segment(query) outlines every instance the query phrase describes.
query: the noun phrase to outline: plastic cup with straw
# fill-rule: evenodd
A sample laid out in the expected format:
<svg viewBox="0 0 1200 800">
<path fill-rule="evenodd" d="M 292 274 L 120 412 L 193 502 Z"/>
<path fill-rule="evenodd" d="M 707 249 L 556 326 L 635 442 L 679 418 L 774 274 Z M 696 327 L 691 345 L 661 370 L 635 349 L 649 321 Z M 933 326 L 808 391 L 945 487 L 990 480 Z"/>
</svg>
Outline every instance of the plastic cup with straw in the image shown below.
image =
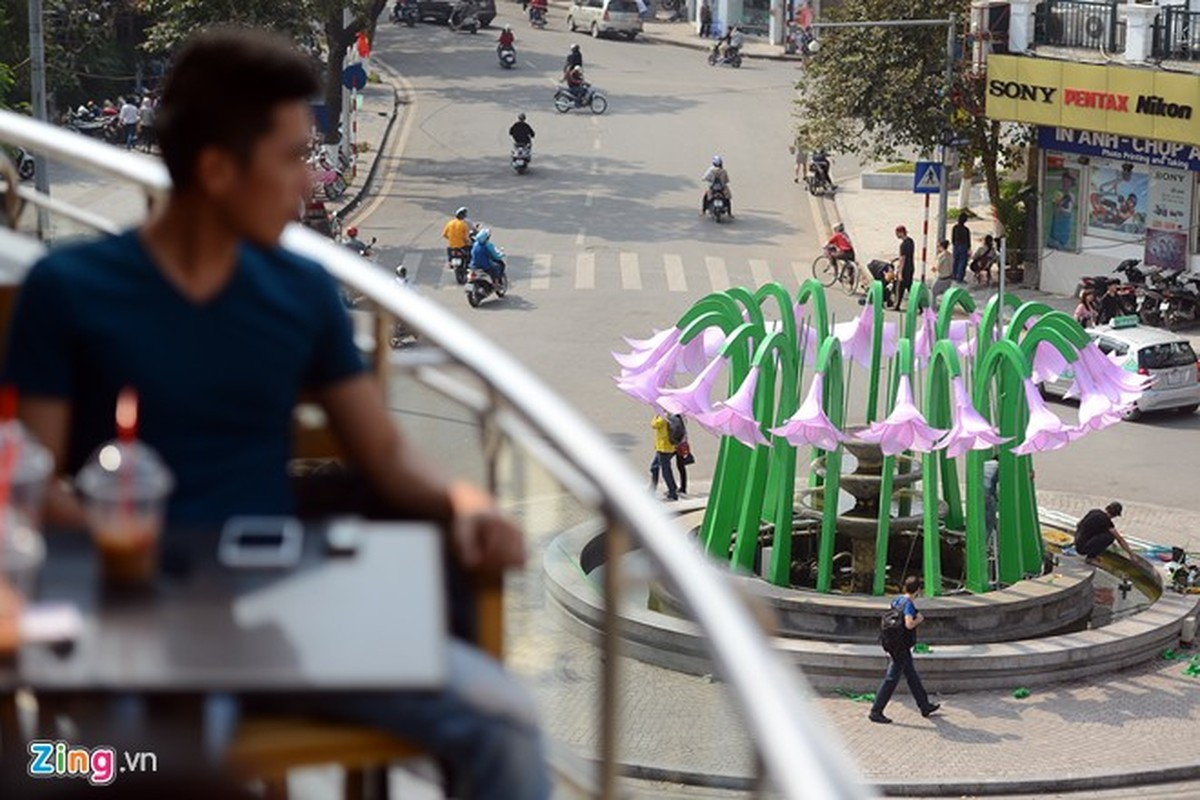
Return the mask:
<svg viewBox="0 0 1200 800">
<path fill-rule="evenodd" d="M 77 483 L 84 499 L 84 508 L 93 540 L 98 549 L 105 582 L 116 585 L 135 585 L 150 583 L 157 573 L 159 544 L 167 499 L 173 486 L 173 476 L 155 451 L 137 438 L 138 408 L 137 394 L 127 387 L 118 396 L 116 411 L 117 438 L 99 447 L 80 472 Z"/>
</svg>

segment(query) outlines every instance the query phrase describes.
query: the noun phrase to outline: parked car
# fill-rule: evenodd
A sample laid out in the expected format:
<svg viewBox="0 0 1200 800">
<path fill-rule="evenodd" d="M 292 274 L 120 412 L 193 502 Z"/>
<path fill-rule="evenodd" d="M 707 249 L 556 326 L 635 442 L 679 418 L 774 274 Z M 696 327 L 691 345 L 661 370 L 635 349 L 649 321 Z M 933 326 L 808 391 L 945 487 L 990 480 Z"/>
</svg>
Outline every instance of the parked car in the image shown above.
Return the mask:
<svg viewBox="0 0 1200 800">
<path fill-rule="evenodd" d="M 1154 378 L 1150 387 L 1145 390 L 1127 419 L 1135 419 L 1145 411 L 1174 410 L 1186 414 L 1194 413 L 1200 406 L 1200 365 L 1195 352 L 1188 340 L 1173 332 L 1158 328 L 1126 323 L 1119 318 L 1114 323 L 1089 329 L 1087 333 L 1097 342 L 1099 349 L 1126 369 Z M 1071 387 L 1074 377 L 1073 372 L 1069 370 L 1056 379 L 1043 384 L 1043 390 L 1047 395 L 1063 397 Z"/>
<path fill-rule="evenodd" d="M 456 3 L 449 0 L 418 0 L 418 8 L 419 16 L 422 21 L 429 20 L 441 24 L 448 24 L 453 7 Z M 488 27 L 496 16 L 495 0 L 475 0 L 478 19 L 482 27 Z"/>
<path fill-rule="evenodd" d="M 573 0 L 567 19 L 567 26 L 573 32 L 579 29 L 587 30 L 595 39 L 604 34 L 620 34 L 632 41 L 643 29 L 642 20 L 635 0 Z"/>
</svg>

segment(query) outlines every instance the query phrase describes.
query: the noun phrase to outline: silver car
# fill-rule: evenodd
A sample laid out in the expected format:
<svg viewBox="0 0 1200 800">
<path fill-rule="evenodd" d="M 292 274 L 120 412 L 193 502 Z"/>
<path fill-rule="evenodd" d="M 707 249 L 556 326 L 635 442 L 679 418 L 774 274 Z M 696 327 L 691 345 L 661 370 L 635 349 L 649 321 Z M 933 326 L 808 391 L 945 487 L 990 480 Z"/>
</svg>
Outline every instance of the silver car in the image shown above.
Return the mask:
<svg viewBox="0 0 1200 800">
<path fill-rule="evenodd" d="M 1120 326 L 1104 325 L 1086 330 L 1102 351 L 1129 371 L 1154 378 L 1151 386 L 1143 392 L 1127 419 L 1135 419 L 1144 411 L 1174 410 L 1186 414 L 1195 412 L 1200 406 L 1200 384 L 1196 354 L 1188 340 L 1170 331 L 1140 325 Z M 1069 369 L 1056 379 L 1043 384 L 1043 390 L 1048 395 L 1063 397 L 1070 388 L 1074 379 L 1073 371 Z"/>
<path fill-rule="evenodd" d="M 644 29 L 636 0 L 573 0 L 567 19 L 567 25 L 572 32 L 581 29 L 588 31 L 595 39 L 602 34 L 622 34 L 631 41 Z"/>
</svg>

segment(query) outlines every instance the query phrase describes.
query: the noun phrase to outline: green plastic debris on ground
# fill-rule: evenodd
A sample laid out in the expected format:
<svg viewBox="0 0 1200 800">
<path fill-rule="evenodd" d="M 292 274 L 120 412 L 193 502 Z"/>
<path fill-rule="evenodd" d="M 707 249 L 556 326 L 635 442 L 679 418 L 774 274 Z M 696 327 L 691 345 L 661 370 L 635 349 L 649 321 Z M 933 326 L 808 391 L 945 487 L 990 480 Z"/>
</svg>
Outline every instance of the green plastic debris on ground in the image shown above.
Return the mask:
<svg viewBox="0 0 1200 800">
<path fill-rule="evenodd" d="M 928 644 L 922 643 L 916 643 L 912 649 L 913 653 L 922 654 L 927 654 L 932 652 L 932 650 Z"/>
<path fill-rule="evenodd" d="M 1023 699 L 1027 698 L 1031 695 L 1031 691 L 1028 688 L 1020 687 L 1011 692 L 1014 699 Z"/>
<path fill-rule="evenodd" d="M 1189 661 L 1183 672 L 1184 675 L 1190 677 L 1200 677 L 1200 656 L 1192 656 Z"/>
<path fill-rule="evenodd" d="M 1174 660 L 1182 660 L 1188 658 L 1187 654 L 1181 652 L 1172 648 L 1166 648 L 1160 655 L 1160 659 L 1169 661 Z"/>
<path fill-rule="evenodd" d="M 858 693 L 845 689 L 837 689 L 835 693 L 854 702 L 867 703 L 873 703 L 876 697 L 875 693 L 871 692 L 862 693 Z"/>
</svg>

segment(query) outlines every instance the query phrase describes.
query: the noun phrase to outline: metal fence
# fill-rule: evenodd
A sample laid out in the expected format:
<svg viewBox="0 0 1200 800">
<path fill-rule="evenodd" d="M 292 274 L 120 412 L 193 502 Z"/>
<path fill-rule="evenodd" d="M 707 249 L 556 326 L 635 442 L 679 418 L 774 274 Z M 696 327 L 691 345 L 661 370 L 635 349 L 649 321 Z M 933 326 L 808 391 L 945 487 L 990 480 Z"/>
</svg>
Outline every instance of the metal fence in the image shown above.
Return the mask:
<svg viewBox="0 0 1200 800">
<path fill-rule="evenodd" d="M 1125 38 L 1125 25 L 1117 16 L 1118 3 L 1112 2 L 1085 0 L 1045 0 L 1036 7 L 1034 44 L 1098 49 L 1113 53 L 1123 49 Z"/>
<path fill-rule="evenodd" d="M 1177 60 L 1200 60 L 1200 11 L 1193 11 L 1185 6 L 1165 6 L 1161 11 L 1155 30 L 1153 52 L 1154 58 Z"/>
</svg>

